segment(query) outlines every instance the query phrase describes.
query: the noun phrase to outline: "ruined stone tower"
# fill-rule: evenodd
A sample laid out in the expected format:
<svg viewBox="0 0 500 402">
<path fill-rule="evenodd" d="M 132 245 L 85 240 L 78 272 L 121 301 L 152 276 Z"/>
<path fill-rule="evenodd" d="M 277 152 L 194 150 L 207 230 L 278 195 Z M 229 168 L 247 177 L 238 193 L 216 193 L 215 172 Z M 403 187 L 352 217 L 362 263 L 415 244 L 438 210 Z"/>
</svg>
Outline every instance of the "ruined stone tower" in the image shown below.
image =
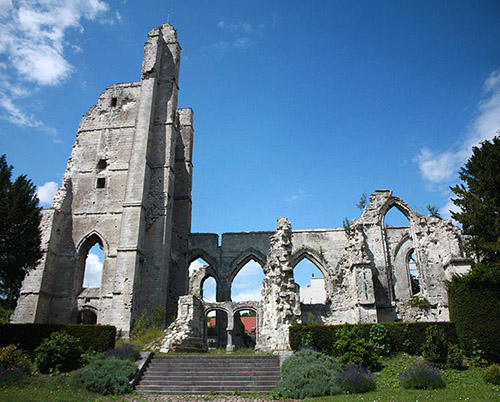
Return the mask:
<svg viewBox="0 0 500 402">
<path fill-rule="evenodd" d="M 43 211 L 43 257 L 37 269 L 30 273 L 24 281 L 13 322 L 58 323 L 77 322 L 79 311 L 91 311 L 99 324 L 112 324 L 126 333 L 143 311 L 149 314 L 157 307 L 167 308 L 167 316 L 174 316 L 178 297 L 187 292 L 188 283 L 186 262 L 187 240 L 191 224 L 191 212 L 193 113 L 191 109 L 177 109 L 180 48 L 175 30 L 169 23 L 149 32 L 145 47 L 140 81 L 113 85 L 105 90 L 81 121 L 62 185 L 55 196 L 52 208 Z M 104 260 L 101 288 L 83 288 L 85 261 L 89 249 L 97 243 L 103 248 Z"/>
</svg>

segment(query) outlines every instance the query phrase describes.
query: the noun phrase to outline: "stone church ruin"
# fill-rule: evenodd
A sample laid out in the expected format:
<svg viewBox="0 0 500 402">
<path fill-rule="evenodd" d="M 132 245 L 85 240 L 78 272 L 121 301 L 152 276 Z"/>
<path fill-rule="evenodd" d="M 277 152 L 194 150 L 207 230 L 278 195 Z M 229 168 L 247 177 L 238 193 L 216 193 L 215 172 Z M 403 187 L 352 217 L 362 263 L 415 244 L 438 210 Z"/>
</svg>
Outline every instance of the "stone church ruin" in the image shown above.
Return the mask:
<svg viewBox="0 0 500 402">
<path fill-rule="evenodd" d="M 456 273 L 465 273 L 470 267 L 465 256 L 461 231 L 449 221 L 420 214 L 387 190 L 374 191 L 359 219 L 353 219 L 347 228 L 293 230 L 287 218 L 279 217 L 276 232 L 249 232 L 216 234 L 191 233 L 193 129 L 193 110 L 177 108 L 180 49 L 175 29 L 168 23 L 150 32 L 146 41 L 140 81 L 113 85 L 104 91 L 82 119 L 62 183 L 50 209 L 44 210 L 41 228 L 44 255 L 37 268 L 25 278 L 12 323 L 93 323 L 114 325 L 126 335 L 143 313 L 150 314 L 159 307 L 166 309 L 166 319 L 176 317 L 167 329 L 162 350 L 185 349 L 207 349 L 207 315 L 216 314 L 217 342 L 231 352 L 244 335 L 239 315 L 244 311 L 254 312 L 257 321 L 253 341 L 257 349 L 269 351 L 288 349 L 288 329 L 291 324 L 311 321 L 326 324 L 391 321 L 445 321 L 449 319 L 448 302 L 444 281 Z M 238 273 L 250 259 L 260 264 L 265 275 L 261 301 L 232 301 L 231 284 Z M 324 276 L 325 303 L 309 304 L 300 302 L 299 288 L 294 279 L 294 269 L 304 258 L 313 263 Z M 103 250 L 102 282 L 99 288 L 82 287 L 88 251 L 97 243 Z M 384 217 L 391 208 L 397 208 L 408 220 L 408 227 L 391 227 L 384 225 Z M 212 277 L 217 284 L 216 301 L 208 302 L 201 298 L 203 283 Z M 189 264 L 201 257 L 208 264 L 189 275 Z"/>
</svg>

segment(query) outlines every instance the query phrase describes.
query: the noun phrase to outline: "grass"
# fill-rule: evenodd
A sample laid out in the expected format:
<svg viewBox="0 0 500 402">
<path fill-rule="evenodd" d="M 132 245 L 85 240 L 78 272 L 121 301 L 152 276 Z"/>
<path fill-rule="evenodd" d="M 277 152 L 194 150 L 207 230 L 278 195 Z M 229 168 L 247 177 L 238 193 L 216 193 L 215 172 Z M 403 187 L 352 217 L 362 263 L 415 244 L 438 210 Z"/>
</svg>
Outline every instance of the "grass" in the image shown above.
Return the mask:
<svg viewBox="0 0 500 402">
<path fill-rule="evenodd" d="M 464 371 L 450 370 L 445 370 L 443 377 L 446 383 L 446 388 L 435 390 L 411 390 L 403 389 L 399 383 L 398 376 L 415 362 L 421 360 L 421 357 L 409 356 L 404 353 L 399 355 L 382 359 L 384 368 L 376 374 L 377 386 L 376 390 L 365 394 L 341 395 L 308 399 L 306 401 L 323 402 L 341 402 L 345 401 L 410 402 L 431 400 L 436 401 L 500 401 L 500 386 L 486 384 L 482 377 L 484 368 L 472 367 Z"/>
<path fill-rule="evenodd" d="M 381 359 L 384 367 L 377 375 L 377 390 L 365 394 L 341 395 L 309 399 L 305 401 L 316 402 L 369 401 L 386 402 L 392 401 L 396 402 L 435 401 L 500 401 L 500 386 L 485 383 L 482 376 L 485 368 L 472 367 L 465 371 L 449 370 L 444 370 L 444 378 L 447 385 L 446 389 L 432 390 L 407 390 L 402 388 L 399 383 L 398 376 L 415 362 L 421 360 L 421 358 L 404 354 Z M 0 402 L 84 402 L 88 401 L 107 402 L 114 402 L 121 401 L 132 402 L 151 401 L 148 397 L 135 393 L 126 395 L 105 397 L 73 386 L 67 375 L 56 376 L 39 375 L 28 378 L 20 384 L 0 387 Z M 225 354 L 225 350 L 213 350 L 211 354 L 220 355 Z M 214 396 L 206 395 L 203 400 L 212 400 Z M 242 350 L 241 353 L 249 353 L 254 351 Z M 230 395 L 224 395 L 230 400 Z M 253 397 L 257 395 L 247 395 Z"/>
<path fill-rule="evenodd" d="M 66 376 L 52 377 L 45 375 L 40 375 L 26 378 L 22 383 L 15 385 L 0 387 L 0 401 L 5 402 L 18 402 L 22 401 L 37 402 L 73 402 L 96 401 L 99 396 L 83 389 L 79 389 L 72 386 L 69 380 Z"/>
</svg>

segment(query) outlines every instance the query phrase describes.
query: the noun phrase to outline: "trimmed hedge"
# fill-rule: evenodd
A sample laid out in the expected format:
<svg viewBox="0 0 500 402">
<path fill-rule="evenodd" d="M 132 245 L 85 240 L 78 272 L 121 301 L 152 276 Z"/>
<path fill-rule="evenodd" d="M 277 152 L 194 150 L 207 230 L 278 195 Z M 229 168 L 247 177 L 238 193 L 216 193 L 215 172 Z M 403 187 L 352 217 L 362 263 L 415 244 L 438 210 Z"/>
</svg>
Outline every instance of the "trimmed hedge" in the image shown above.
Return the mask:
<svg viewBox="0 0 500 402">
<path fill-rule="evenodd" d="M 58 324 L 4 324 L 0 326 L 0 346 L 6 346 L 10 344 L 19 344 L 19 347 L 31 354 L 41 344 L 43 340 L 49 338 L 53 332 L 64 332 L 79 339 L 80 345 L 84 351 L 92 350 L 98 352 L 102 352 L 115 347 L 116 328 L 113 326 L 102 325 Z"/>
<path fill-rule="evenodd" d="M 484 356 L 488 361 L 500 363 L 500 267 L 476 265 L 469 274 L 455 277 L 447 283 L 449 302 L 450 318 L 456 325 L 461 346 L 469 355 L 473 348 L 473 340 L 477 341 L 480 349 L 484 351 Z"/>
<path fill-rule="evenodd" d="M 404 351 L 411 354 L 416 354 L 420 353 L 426 337 L 426 329 L 433 325 L 437 325 L 443 329 L 450 343 L 458 343 L 458 339 L 455 324 L 447 322 L 427 322 L 413 323 L 391 322 L 378 323 L 386 326 L 391 343 L 391 351 Z M 344 325 L 295 325 L 290 327 L 289 337 L 291 348 L 297 350 L 304 346 L 302 341 L 308 337 L 312 340 L 312 345 L 307 345 L 313 347 L 325 353 L 332 354 L 332 348 L 336 338 L 336 332 Z M 356 324 L 352 325 L 358 327 L 362 336 L 368 339 L 371 327 L 376 324 Z"/>
</svg>

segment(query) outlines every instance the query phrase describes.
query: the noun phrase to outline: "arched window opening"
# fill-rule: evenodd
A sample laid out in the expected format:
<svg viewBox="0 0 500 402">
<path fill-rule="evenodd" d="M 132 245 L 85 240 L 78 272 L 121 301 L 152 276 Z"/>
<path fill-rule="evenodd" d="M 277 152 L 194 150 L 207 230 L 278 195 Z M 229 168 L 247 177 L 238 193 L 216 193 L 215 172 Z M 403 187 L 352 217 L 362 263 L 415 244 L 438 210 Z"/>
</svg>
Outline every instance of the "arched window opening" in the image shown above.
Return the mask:
<svg viewBox="0 0 500 402">
<path fill-rule="evenodd" d="M 410 221 L 397 207 L 393 206 L 387 212 L 384 217 L 384 227 L 410 227 Z"/>
<path fill-rule="evenodd" d="M 227 313 L 224 311 L 217 310 L 213 310 L 207 313 L 206 320 L 206 333 L 207 345 L 209 349 L 212 349 L 226 347 L 227 343 L 227 335 L 226 331 L 227 321 Z"/>
<path fill-rule="evenodd" d="M 100 288 L 101 284 L 104 258 L 102 245 L 98 239 L 96 239 L 95 242 L 88 252 L 85 261 L 85 270 L 83 284 L 83 288 Z"/>
<path fill-rule="evenodd" d="M 217 287 L 217 283 L 215 279 L 211 276 L 208 276 L 203 282 L 201 288 L 201 296 L 204 301 L 211 302 L 215 302 L 216 300 Z"/>
<path fill-rule="evenodd" d="M 299 262 L 294 268 L 294 282 L 300 286 L 300 299 L 303 304 L 324 304 L 326 300 L 325 280 L 322 273 L 314 263 L 313 263 L 306 257 Z"/>
<path fill-rule="evenodd" d="M 257 316 L 254 310 L 246 309 L 248 310 L 240 310 L 234 314 L 234 343 L 237 348 L 255 348 L 256 343 L 257 327 Z"/>
<path fill-rule="evenodd" d="M 410 279 L 411 293 L 413 295 L 419 294 L 421 289 L 420 286 L 420 277 L 418 268 L 415 256 L 414 251 L 411 251 L 407 258 L 407 265 Z"/>
<path fill-rule="evenodd" d="M 262 293 L 264 274 L 262 266 L 255 260 L 251 259 L 242 267 L 234 279 L 231 285 L 231 296 L 232 301 L 257 301 L 262 300 Z"/>
<path fill-rule="evenodd" d="M 80 311 L 79 310 L 77 323 L 80 324 L 91 325 L 95 325 L 97 322 L 97 314 L 93 311 L 89 309 L 85 309 Z"/>
<path fill-rule="evenodd" d="M 190 276 L 200 268 L 204 266 L 208 266 L 211 265 L 207 263 L 204 259 L 200 258 L 198 258 L 190 263 L 189 268 L 189 274 Z"/>
</svg>

